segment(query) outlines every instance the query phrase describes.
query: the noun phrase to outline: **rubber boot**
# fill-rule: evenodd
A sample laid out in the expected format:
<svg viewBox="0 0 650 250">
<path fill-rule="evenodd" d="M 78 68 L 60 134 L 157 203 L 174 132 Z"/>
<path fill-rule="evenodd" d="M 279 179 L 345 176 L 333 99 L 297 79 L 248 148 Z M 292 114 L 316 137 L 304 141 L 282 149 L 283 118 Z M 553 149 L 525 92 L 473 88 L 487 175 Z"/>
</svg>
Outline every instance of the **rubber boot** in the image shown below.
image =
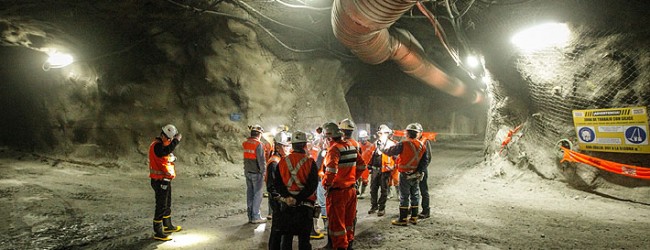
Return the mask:
<svg viewBox="0 0 650 250">
<path fill-rule="evenodd" d="M 322 239 L 324 238 L 324 234 L 318 230 L 317 229 L 318 220 L 315 217 L 313 220 L 313 224 L 312 231 L 310 235 L 310 239 Z"/>
<path fill-rule="evenodd" d="M 418 212 L 419 208 L 418 206 L 412 206 L 411 208 L 410 206 L 410 211 L 411 217 L 409 219 L 409 223 L 414 224 L 412 225 L 417 225 L 418 216 Z"/>
<path fill-rule="evenodd" d="M 166 233 L 178 232 L 182 230 L 181 226 L 176 226 L 172 225 L 171 218 L 171 216 L 164 216 L 163 219 L 163 232 Z"/>
<path fill-rule="evenodd" d="M 171 240 L 171 237 L 168 235 L 163 233 L 163 229 L 162 220 L 154 220 L 153 223 L 154 236 L 152 237 L 156 240 L 167 241 Z"/>
<path fill-rule="evenodd" d="M 423 209 L 421 213 L 418 215 L 418 219 L 425 219 L 430 218 L 430 210 L 428 209 Z"/>
<path fill-rule="evenodd" d="M 393 220 L 390 222 L 394 225 L 401 226 L 408 226 L 407 217 L 409 211 L 409 207 L 400 207 L 399 210 L 400 210 L 399 219 Z"/>
</svg>

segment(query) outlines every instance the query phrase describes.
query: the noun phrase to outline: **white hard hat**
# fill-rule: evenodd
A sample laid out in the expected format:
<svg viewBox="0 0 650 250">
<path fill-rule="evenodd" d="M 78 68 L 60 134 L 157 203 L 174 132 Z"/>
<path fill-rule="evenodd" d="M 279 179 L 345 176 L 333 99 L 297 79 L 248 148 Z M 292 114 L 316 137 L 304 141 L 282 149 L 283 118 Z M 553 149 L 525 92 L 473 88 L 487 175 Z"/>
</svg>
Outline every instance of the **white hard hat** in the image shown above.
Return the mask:
<svg viewBox="0 0 650 250">
<path fill-rule="evenodd" d="M 292 136 L 291 143 L 306 143 L 307 141 L 307 135 L 305 132 L 301 131 L 295 131 Z"/>
<path fill-rule="evenodd" d="M 421 125 L 422 124 L 416 123 L 412 123 L 408 125 L 407 124 L 406 130 L 409 130 L 418 132 L 418 133 L 423 131 L 423 129 Z"/>
<path fill-rule="evenodd" d="M 261 133 L 265 132 L 264 131 L 264 130 L 261 126 L 256 124 L 256 125 L 249 126 L 249 129 L 252 131 L 257 131 Z"/>
<path fill-rule="evenodd" d="M 339 127 L 336 123 L 331 122 L 327 122 L 329 123 L 326 123 L 322 126 L 324 131 L 325 137 L 330 138 L 337 137 L 341 137 L 344 135 L 343 134 Z"/>
<path fill-rule="evenodd" d="M 350 121 L 352 120 L 345 118 L 347 119 L 342 120 L 339 124 L 339 128 L 343 130 L 353 130 L 357 127 L 356 126 L 353 121 Z"/>
<path fill-rule="evenodd" d="M 173 138 L 178 132 L 177 128 L 173 125 L 172 124 L 168 124 L 163 127 L 162 126 L 162 131 L 167 137 L 168 138 Z"/>
<path fill-rule="evenodd" d="M 381 124 L 378 129 L 377 133 L 391 133 L 393 132 L 387 125 L 383 124 Z"/>
<path fill-rule="evenodd" d="M 291 138 L 289 134 L 283 131 L 281 131 L 274 136 L 274 142 L 283 145 L 288 145 L 290 144 L 290 140 Z"/>
<path fill-rule="evenodd" d="M 360 130 L 358 136 L 360 138 L 367 138 L 368 136 L 368 132 L 364 130 Z"/>
</svg>

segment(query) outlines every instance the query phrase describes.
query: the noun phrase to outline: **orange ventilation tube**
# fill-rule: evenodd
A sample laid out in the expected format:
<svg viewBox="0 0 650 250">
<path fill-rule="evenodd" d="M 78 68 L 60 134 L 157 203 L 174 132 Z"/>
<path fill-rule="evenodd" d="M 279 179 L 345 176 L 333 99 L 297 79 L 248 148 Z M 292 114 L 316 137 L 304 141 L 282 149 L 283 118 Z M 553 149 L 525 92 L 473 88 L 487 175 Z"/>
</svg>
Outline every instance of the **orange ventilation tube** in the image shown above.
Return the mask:
<svg viewBox="0 0 650 250">
<path fill-rule="evenodd" d="M 407 11 L 411 9 L 417 2 L 413 0 L 335 0 L 332 9 L 332 24 L 334 33 L 338 40 L 352 51 L 362 61 L 369 64 L 379 64 L 389 59 L 394 60 L 404 72 L 416 78 L 429 85 L 439 89 L 451 95 L 465 99 L 473 103 L 479 103 L 483 101 L 484 97 L 483 93 L 475 90 L 471 90 L 460 80 L 445 73 L 431 62 L 426 59 L 423 49 L 416 39 L 408 31 L 400 29 L 387 29 L 392 25 Z"/>
</svg>

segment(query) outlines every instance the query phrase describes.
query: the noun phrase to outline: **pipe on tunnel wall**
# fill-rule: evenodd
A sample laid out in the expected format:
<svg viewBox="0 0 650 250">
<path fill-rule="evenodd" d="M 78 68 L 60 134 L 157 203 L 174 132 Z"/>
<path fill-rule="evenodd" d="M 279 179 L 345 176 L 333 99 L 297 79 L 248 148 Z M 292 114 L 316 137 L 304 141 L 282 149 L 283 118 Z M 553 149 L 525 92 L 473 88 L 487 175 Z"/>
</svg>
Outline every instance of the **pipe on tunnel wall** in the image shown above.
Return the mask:
<svg viewBox="0 0 650 250">
<path fill-rule="evenodd" d="M 332 9 L 332 24 L 334 33 L 338 40 L 352 51 L 362 61 L 369 64 L 379 64 L 389 59 L 394 60 L 404 72 L 431 86 L 439 89 L 451 95 L 465 99 L 474 103 L 482 102 L 484 97 L 482 92 L 474 90 L 469 90 L 466 85 L 460 80 L 447 74 L 427 59 L 421 45 L 408 31 L 400 29 L 389 29 L 404 13 L 412 8 L 418 2 L 413 0 L 335 0 Z"/>
</svg>

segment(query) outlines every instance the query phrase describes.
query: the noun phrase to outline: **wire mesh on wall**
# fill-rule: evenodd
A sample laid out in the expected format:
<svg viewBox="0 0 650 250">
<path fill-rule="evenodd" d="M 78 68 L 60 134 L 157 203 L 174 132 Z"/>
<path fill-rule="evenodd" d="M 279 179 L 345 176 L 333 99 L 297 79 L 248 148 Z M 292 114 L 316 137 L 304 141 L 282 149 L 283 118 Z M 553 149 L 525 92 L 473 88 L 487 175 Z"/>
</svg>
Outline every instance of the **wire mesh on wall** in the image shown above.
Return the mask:
<svg viewBox="0 0 650 250">
<path fill-rule="evenodd" d="M 491 92 L 496 104 L 507 98 L 513 98 L 528 104 L 527 111 L 513 112 L 516 107 L 505 107 L 499 110 L 505 118 L 517 112 L 520 117 L 510 117 L 510 121 L 503 121 L 506 125 L 515 126 L 524 121 L 530 121 L 526 136 L 547 148 L 553 147 L 558 140 L 565 138 L 576 141 L 572 115 L 572 110 L 628 107 L 641 106 L 650 107 L 650 72 L 642 69 L 650 69 L 650 52 L 646 46 L 650 31 L 647 25 L 640 25 L 649 21 L 650 4 L 642 1 L 583 1 L 493 1 L 497 5 L 489 5 L 482 1 L 470 14 L 468 20 L 476 24 L 473 37 L 508 43 L 511 35 L 528 26 L 540 23 L 553 21 L 567 24 L 571 35 L 566 45 L 545 48 L 532 51 L 521 51 L 510 45 L 489 44 L 482 46 L 483 51 L 500 47 L 500 59 L 516 71 L 519 79 L 506 78 L 508 73 L 494 71 L 499 82 Z M 631 155 L 591 152 L 590 154 L 624 163 L 650 166 L 650 157 L 646 154 Z"/>
</svg>

